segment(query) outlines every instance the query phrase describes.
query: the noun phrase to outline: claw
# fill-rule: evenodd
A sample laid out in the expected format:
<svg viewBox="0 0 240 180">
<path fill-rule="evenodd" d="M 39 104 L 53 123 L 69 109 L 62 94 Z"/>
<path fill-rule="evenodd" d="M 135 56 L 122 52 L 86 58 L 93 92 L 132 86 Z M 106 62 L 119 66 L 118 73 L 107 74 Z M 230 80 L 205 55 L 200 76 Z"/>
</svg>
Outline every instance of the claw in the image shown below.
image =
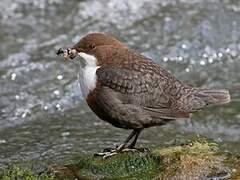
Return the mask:
<svg viewBox="0 0 240 180">
<path fill-rule="evenodd" d="M 121 151 L 123 152 L 128 152 L 136 153 L 140 152 L 136 149 L 126 148 Z"/>
<path fill-rule="evenodd" d="M 102 152 L 98 153 L 95 153 L 94 156 L 103 156 L 107 154 L 107 152 Z"/>
<path fill-rule="evenodd" d="M 138 148 L 132 147 L 134 148 L 129 147 L 127 148 L 125 148 L 121 151 L 124 152 L 128 152 L 139 153 L 143 153 L 150 152 L 150 149 L 148 148 Z"/>
<path fill-rule="evenodd" d="M 107 148 L 102 151 L 104 152 L 97 153 L 93 155 L 96 156 L 101 156 L 104 158 L 102 159 L 106 159 L 118 154 L 123 153 L 129 153 L 127 152 L 136 153 L 145 153 L 151 151 L 147 148 L 141 148 L 129 147 L 125 148 L 124 145 L 120 145 L 118 146 L 114 149 L 115 148 Z"/>
<path fill-rule="evenodd" d="M 119 154 L 119 153 L 115 151 L 110 151 L 112 152 L 105 152 L 95 153 L 94 156 L 102 156 L 103 159 L 106 159 L 115 155 Z"/>
<path fill-rule="evenodd" d="M 94 156 L 103 156 L 103 157 L 108 154 L 115 152 L 116 152 L 117 147 L 116 149 L 112 148 L 105 148 L 102 152 L 98 153 L 95 153 Z"/>
<path fill-rule="evenodd" d="M 102 151 L 105 152 L 111 152 L 115 150 L 114 148 L 106 148 Z"/>
<path fill-rule="evenodd" d="M 118 154 L 117 152 L 111 152 L 113 153 L 108 153 L 103 156 L 103 159 L 106 159 Z"/>
</svg>

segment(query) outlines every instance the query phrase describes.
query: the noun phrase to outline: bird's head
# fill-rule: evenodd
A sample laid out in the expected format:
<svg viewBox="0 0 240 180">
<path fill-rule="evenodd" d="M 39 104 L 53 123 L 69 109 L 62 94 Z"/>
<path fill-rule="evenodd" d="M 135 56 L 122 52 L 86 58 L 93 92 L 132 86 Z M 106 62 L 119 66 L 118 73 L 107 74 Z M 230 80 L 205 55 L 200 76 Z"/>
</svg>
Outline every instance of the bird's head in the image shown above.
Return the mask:
<svg viewBox="0 0 240 180">
<path fill-rule="evenodd" d="M 81 40 L 77 43 L 71 48 L 70 48 L 63 50 L 62 48 L 58 50 L 57 55 L 59 55 L 63 54 L 63 55 L 66 60 L 71 59 L 73 59 L 79 55 L 83 57 L 84 56 L 91 55 L 95 55 L 95 54 L 100 51 L 95 50 L 98 49 L 104 46 L 108 45 L 121 48 L 121 47 L 125 47 L 124 46 L 121 42 L 114 38 L 110 36 L 106 35 L 102 33 L 90 33 L 80 39 Z"/>
</svg>

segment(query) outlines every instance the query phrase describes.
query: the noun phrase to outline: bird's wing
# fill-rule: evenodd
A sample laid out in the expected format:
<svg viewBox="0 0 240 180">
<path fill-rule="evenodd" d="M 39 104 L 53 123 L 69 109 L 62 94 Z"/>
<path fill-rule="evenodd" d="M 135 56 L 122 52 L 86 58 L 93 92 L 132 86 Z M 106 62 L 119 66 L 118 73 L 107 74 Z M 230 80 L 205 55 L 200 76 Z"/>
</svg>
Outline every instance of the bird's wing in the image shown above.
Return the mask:
<svg viewBox="0 0 240 180">
<path fill-rule="evenodd" d="M 172 99 L 170 94 L 166 94 L 163 89 L 166 84 L 160 80 L 158 74 L 151 74 L 147 72 L 141 71 L 133 71 L 126 69 L 116 67 L 107 66 L 101 67 L 96 72 L 97 76 L 97 80 L 100 86 L 107 87 L 119 93 L 119 97 L 123 103 L 136 105 L 142 108 L 146 112 L 155 116 L 169 118 L 183 118 L 188 117 L 188 113 L 181 112 L 173 109 L 172 110 L 172 106 L 174 99 Z"/>
</svg>

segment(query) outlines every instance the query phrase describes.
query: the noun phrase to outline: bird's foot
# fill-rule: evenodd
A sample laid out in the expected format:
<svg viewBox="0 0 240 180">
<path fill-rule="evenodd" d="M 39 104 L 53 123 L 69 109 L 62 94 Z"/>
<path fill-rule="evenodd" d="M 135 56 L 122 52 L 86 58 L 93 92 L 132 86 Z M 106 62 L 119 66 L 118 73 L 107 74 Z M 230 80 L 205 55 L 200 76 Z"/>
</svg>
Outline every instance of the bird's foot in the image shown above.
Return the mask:
<svg viewBox="0 0 240 180">
<path fill-rule="evenodd" d="M 96 156 L 102 156 L 104 160 L 105 159 L 121 153 L 129 153 L 127 152 L 136 153 L 143 153 L 151 151 L 147 148 L 140 148 L 130 147 L 130 146 L 125 148 L 124 145 L 120 145 L 115 148 L 107 148 L 102 151 L 104 152 L 97 153 L 93 155 Z"/>
<path fill-rule="evenodd" d="M 115 154 L 113 155 L 117 154 L 115 149 L 113 148 L 105 148 L 102 152 L 96 153 L 95 152 L 94 156 L 102 156 L 103 158 L 108 155 Z"/>
<path fill-rule="evenodd" d="M 94 156 L 102 156 L 103 159 L 105 159 L 118 154 L 117 152 L 102 152 L 98 153 L 95 153 Z"/>
<path fill-rule="evenodd" d="M 128 147 L 124 149 L 123 148 L 123 152 L 132 152 L 143 153 L 150 152 L 150 149 L 148 148 L 142 148 L 130 147 L 131 146 Z"/>
<path fill-rule="evenodd" d="M 104 152 L 96 153 L 95 152 L 94 156 L 102 156 L 103 158 L 104 159 L 105 159 L 118 154 L 121 153 L 124 148 L 124 147 L 123 143 L 122 145 L 118 146 L 115 148 L 106 148 L 102 151 Z"/>
</svg>

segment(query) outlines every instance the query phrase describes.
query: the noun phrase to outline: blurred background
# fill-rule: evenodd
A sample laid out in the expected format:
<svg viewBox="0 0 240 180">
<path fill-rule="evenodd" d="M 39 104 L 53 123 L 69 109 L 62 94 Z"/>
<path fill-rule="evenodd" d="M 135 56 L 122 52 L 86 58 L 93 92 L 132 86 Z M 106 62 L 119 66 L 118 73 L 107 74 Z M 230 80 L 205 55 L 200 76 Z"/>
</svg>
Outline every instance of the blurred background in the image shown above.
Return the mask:
<svg viewBox="0 0 240 180">
<path fill-rule="evenodd" d="M 103 148 L 115 146 L 126 138 L 130 132 L 125 130 L 115 128 L 99 119 L 92 113 L 83 100 L 77 82 L 78 65 L 66 61 L 54 54 L 59 47 L 70 47 L 80 39 L 85 34 L 98 31 L 113 35 L 122 41 L 129 47 L 136 49 L 173 73 L 181 80 L 195 86 L 229 88 L 232 96 L 232 103 L 223 106 L 213 107 L 193 115 L 190 120 L 175 123 L 160 127 L 156 127 L 145 130 L 140 136 L 138 145 L 152 147 L 187 141 L 194 134 L 198 134 L 219 142 L 222 148 L 233 153 L 240 153 L 240 72 L 240 1 L 236 0 L 157 0 L 100 0 L 67 0 L 40 0 L 36 1 L 20 0 L 1 0 L 0 7 L 0 167 L 17 161 L 28 160 L 41 160 L 53 163 L 64 163 L 73 161 L 79 156 L 101 151 Z"/>
</svg>

